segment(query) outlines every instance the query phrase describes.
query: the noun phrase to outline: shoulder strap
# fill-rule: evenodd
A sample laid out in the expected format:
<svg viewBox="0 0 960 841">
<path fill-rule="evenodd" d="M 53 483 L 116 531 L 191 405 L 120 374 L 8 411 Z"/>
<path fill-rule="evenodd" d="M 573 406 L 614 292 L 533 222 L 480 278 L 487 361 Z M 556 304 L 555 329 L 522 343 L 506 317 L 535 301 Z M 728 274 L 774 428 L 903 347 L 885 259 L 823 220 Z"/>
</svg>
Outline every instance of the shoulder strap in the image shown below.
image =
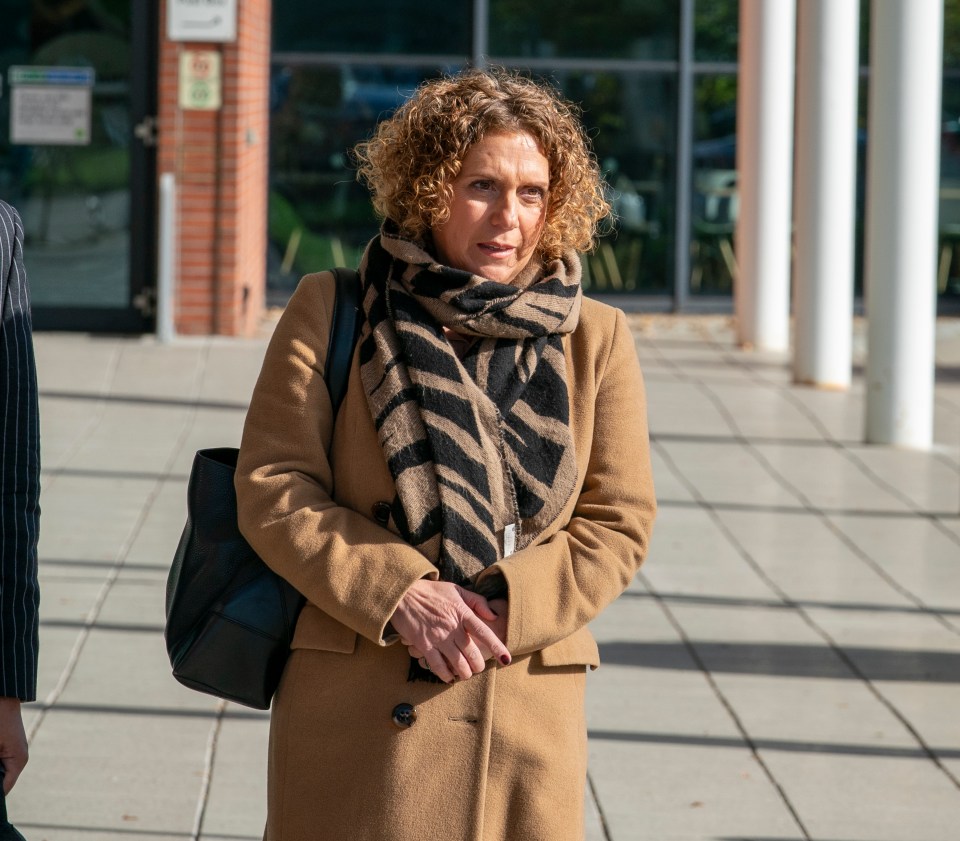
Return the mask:
<svg viewBox="0 0 960 841">
<path fill-rule="evenodd" d="M 358 273 L 354 270 L 336 267 L 333 271 L 336 285 L 334 306 L 325 369 L 325 376 L 335 416 L 346 392 L 353 353 L 361 325 L 360 306 L 360 282 Z"/>
</svg>

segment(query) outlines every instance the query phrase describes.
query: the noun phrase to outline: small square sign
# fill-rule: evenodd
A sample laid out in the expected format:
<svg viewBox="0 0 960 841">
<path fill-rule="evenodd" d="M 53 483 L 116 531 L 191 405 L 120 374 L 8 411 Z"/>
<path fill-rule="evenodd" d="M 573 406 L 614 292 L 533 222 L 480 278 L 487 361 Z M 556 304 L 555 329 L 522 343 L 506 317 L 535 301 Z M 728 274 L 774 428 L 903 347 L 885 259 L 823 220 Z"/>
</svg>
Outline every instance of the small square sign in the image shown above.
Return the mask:
<svg viewBox="0 0 960 841">
<path fill-rule="evenodd" d="M 180 55 L 179 80 L 179 104 L 182 109 L 191 110 L 218 110 L 221 105 L 221 54 L 214 50 L 184 50 Z"/>
</svg>

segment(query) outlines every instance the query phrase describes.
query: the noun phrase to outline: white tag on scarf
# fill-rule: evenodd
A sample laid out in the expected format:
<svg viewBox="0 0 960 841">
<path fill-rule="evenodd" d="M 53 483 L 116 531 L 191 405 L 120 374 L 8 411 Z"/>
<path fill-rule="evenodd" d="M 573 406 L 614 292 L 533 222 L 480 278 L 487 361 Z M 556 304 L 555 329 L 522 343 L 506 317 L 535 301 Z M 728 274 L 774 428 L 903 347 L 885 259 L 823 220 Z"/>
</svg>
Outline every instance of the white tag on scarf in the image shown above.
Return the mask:
<svg viewBox="0 0 960 841">
<path fill-rule="evenodd" d="M 516 524 L 509 524 L 504 528 L 503 549 L 503 556 L 508 557 L 514 553 L 516 545 Z"/>
</svg>

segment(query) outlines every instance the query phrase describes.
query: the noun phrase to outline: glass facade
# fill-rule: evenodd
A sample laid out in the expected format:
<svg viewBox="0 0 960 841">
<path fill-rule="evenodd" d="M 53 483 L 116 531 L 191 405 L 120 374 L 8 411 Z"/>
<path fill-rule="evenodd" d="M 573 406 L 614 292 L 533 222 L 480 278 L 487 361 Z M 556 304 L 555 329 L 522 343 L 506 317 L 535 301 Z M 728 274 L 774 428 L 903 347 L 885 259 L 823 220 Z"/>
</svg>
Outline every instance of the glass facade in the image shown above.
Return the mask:
<svg viewBox="0 0 960 841">
<path fill-rule="evenodd" d="M 452 4 L 431 0 L 365 0 L 363 17 L 328 0 L 275 0 L 274 13 L 268 290 L 272 301 L 282 302 L 303 273 L 357 260 L 363 245 L 378 229 L 365 188 L 357 183 L 349 152 L 425 78 L 487 61 L 548 79 L 580 106 L 617 214 L 595 252 L 584 258 L 584 283 L 590 293 L 644 295 L 650 308 L 729 306 L 737 264 L 733 236 L 738 211 L 736 147 L 738 0 L 618 0 L 600 5 L 590 0 L 477 0 Z M 960 296 L 960 0 L 945 3 L 943 130 L 939 291 L 942 296 Z M 869 37 L 869 0 L 862 0 L 860 56 L 863 64 L 858 135 L 856 291 L 861 292 Z"/>
<path fill-rule="evenodd" d="M 489 47 L 483 54 L 494 57 L 564 59 L 676 60 L 678 47 L 678 24 L 677 5 L 656 0 L 610 0 L 602 4 L 591 0 L 554 0 L 547 6 L 540 0 L 492 0 L 489 4 Z"/>
<path fill-rule="evenodd" d="M 387 62 L 392 55 L 470 54 L 472 32 L 472 11 L 470 2 L 450 2 L 446 0 L 418 0 L 414 3 L 391 0 L 362 0 L 362 13 L 356 4 L 330 2 L 326 0 L 274 0 L 273 34 L 273 50 L 279 52 L 328 53 L 340 54 L 361 53 L 382 55 Z"/>
<path fill-rule="evenodd" d="M 577 72 L 555 74 L 564 96 L 582 105 L 584 125 L 593 140 L 594 150 L 611 190 L 611 197 L 617 220 L 609 234 L 603 237 L 597 250 L 584 259 L 584 287 L 596 292 L 657 292 L 670 295 L 673 283 L 672 268 L 675 205 L 673 198 L 676 172 L 675 161 L 676 104 L 675 79 L 671 74 Z"/>
<path fill-rule="evenodd" d="M 733 243 L 738 207 L 736 161 L 736 75 L 707 74 L 697 76 L 694 86 L 694 106 L 692 160 L 692 188 L 690 242 L 691 264 L 689 291 L 692 295 L 731 294 L 736 269 Z"/>
<path fill-rule="evenodd" d="M 17 207 L 23 219 L 35 324 L 43 328 L 142 330 L 145 315 L 135 302 L 153 251 L 145 242 L 144 208 L 150 203 L 144 145 L 133 137 L 133 126 L 146 108 L 147 69 L 143 47 L 151 37 L 143 8 L 128 0 L 106 0 L 95 5 L 83 3 L 45 3 L 38 0 L 0 0 L 0 170 L 0 196 Z M 56 128 L 66 109 L 60 103 L 68 98 L 74 109 L 89 116 L 71 127 L 75 134 L 64 138 Z"/>
<path fill-rule="evenodd" d="M 271 82 L 270 200 L 269 204 L 267 285 L 268 303 L 283 304 L 303 274 L 339 265 L 357 266 L 364 246 L 378 228 L 367 189 L 357 181 L 348 150 L 356 143 L 370 135 L 382 115 L 391 113 L 423 80 L 457 67 L 338 63 L 331 64 L 274 63 Z"/>
<path fill-rule="evenodd" d="M 695 7 L 694 20 L 694 61 L 702 63 L 736 63 L 738 46 L 738 21 L 739 7 L 738 0 L 698 0 Z"/>
<path fill-rule="evenodd" d="M 942 92 L 942 115 L 939 221 L 938 295 L 960 298 L 960 0 L 946 0 L 944 19 L 944 68 Z"/>
</svg>

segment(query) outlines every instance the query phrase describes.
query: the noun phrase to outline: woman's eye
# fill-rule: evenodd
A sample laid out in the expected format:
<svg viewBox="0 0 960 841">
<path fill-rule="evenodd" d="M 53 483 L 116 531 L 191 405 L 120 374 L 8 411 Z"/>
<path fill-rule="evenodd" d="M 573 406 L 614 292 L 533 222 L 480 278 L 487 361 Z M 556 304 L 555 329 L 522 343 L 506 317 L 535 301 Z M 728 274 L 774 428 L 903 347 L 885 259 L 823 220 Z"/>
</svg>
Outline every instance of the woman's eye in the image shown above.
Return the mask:
<svg viewBox="0 0 960 841">
<path fill-rule="evenodd" d="M 482 179 L 480 180 L 476 180 L 472 183 L 472 187 L 479 190 L 488 190 L 493 189 L 493 184 L 491 181 Z"/>
<path fill-rule="evenodd" d="M 523 195 L 530 200 L 534 200 L 539 201 L 544 199 L 546 192 L 542 187 L 528 187 L 523 191 Z"/>
</svg>

